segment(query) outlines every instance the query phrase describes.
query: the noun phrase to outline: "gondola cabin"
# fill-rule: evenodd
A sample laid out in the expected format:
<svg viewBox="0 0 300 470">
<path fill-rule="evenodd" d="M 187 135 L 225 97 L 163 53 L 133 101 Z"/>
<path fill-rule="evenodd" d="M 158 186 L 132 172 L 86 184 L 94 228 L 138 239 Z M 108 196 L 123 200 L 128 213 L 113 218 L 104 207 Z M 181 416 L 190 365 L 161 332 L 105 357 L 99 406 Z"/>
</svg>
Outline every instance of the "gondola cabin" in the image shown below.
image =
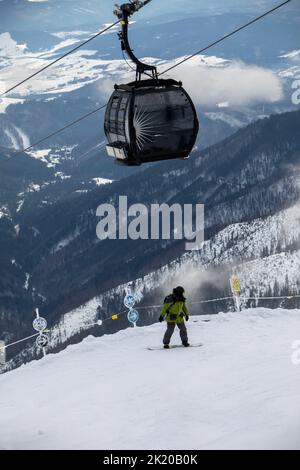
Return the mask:
<svg viewBox="0 0 300 470">
<path fill-rule="evenodd" d="M 105 116 L 105 133 L 108 141 L 107 150 L 109 156 L 119 163 L 126 165 L 137 165 L 164 160 L 177 159 L 186 159 L 192 150 L 197 138 L 199 126 L 196 110 L 191 99 L 180 83 L 174 80 L 164 80 L 159 78 L 156 67 L 141 62 L 134 54 L 128 39 L 128 18 L 150 1 L 135 0 L 117 7 L 115 12 L 122 26 L 122 30 L 119 34 L 122 51 L 126 51 L 131 60 L 136 64 L 136 80 L 126 85 L 115 85 L 115 89 L 108 103 Z M 150 79 L 141 80 L 142 75 L 147 75 Z"/>
<path fill-rule="evenodd" d="M 105 132 L 108 140 L 107 153 L 118 162 L 127 165 L 138 165 L 157 161 L 173 159 L 184 159 L 188 157 L 193 148 L 197 137 L 199 126 L 195 108 L 189 96 L 180 83 L 172 80 L 145 80 L 125 85 L 116 86 L 107 107 L 105 119 Z"/>
</svg>

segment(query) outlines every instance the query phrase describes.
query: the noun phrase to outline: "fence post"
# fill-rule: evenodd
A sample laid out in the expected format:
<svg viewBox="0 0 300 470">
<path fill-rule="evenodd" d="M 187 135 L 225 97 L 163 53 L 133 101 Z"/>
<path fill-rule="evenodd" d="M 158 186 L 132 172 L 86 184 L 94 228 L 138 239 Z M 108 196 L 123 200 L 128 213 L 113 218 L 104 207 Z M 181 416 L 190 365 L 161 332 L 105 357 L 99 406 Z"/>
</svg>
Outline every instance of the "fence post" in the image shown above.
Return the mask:
<svg viewBox="0 0 300 470">
<path fill-rule="evenodd" d="M 237 312 L 240 312 L 240 302 L 241 284 L 240 279 L 236 276 L 232 276 L 230 280 L 230 284 L 232 293 L 234 297 L 235 303 L 235 307 Z"/>
</svg>

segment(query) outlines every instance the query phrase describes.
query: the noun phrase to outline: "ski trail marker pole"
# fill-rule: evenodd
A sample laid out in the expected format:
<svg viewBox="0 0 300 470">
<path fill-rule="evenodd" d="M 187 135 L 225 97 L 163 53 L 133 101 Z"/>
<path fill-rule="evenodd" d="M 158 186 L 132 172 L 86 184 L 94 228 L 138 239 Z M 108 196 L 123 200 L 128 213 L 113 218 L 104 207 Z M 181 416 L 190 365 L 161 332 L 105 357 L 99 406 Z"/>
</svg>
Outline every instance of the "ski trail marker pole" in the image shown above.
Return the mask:
<svg viewBox="0 0 300 470">
<path fill-rule="evenodd" d="M 241 284 L 240 279 L 236 276 L 232 276 L 230 280 L 230 282 L 231 290 L 235 300 L 236 311 L 239 312 L 240 312 L 240 302 Z"/>
<path fill-rule="evenodd" d="M 137 326 L 136 324 L 139 318 L 139 314 L 138 311 L 133 308 L 136 302 L 134 297 L 127 289 L 126 294 L 124 301 L 124 304 L 127 309 L 129 309 L 127 316 L 128 321 L 133 324 L 134 327 L 138 327 Z"/>
<path fill-rule="evenodd" d="M 36 346 L 42 348 L 44 358 L 46 355 L 46 347 L 48 343 L 49 339 L 47 335 L 46 336 L 45 331 L 47 327 L 47 322 L 45 318 L 41 317 L 40 317 L 38 308 L 36 308 L 35 311 L 36 317 L 33 322 L 33 327 L 37 332 L 38 330 L 39 334 L 36 340 Z"/>
</svg>

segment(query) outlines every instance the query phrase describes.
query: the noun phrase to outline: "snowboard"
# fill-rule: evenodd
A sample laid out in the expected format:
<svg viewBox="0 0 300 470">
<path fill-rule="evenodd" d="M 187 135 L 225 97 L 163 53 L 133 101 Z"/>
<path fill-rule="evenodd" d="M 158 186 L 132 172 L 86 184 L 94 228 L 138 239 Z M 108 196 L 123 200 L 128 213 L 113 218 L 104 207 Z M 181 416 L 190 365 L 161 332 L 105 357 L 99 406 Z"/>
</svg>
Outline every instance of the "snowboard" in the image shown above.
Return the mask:
<svg viewBox="0 0 300 470">
<path fill-rule="evenodd" d="M 182 348 L 187 349 L 195 347 L 200 347 L 204 345 L 201 343 L 197 343 L 199 344 L 190 344 L 189 348 L 182 345 L 171 345 L 170 344 L 169 349 Z M 159 346 L 155 347 L 148 347 L 147 349 L 151 351 L 158 350 L 164 350 L 166 349 L 162 346 Z M 167 348 L 166 350 L 168 350 Z"/>
</svg>

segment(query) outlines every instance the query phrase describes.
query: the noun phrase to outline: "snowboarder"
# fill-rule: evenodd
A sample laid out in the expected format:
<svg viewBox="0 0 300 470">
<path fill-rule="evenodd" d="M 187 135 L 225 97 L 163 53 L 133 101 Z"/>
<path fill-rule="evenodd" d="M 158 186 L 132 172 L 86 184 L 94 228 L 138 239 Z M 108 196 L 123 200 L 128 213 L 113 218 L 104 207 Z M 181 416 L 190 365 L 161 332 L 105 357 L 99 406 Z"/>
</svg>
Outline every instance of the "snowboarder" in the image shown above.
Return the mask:
<svg viewBox="0 0 300 470">
<path fill-rule="evenodd" d="M 160 316 L 158 321 L 163 322 L 166 318 L 167 324 L 167 329 L 164 336 L 163 340 L 164 348 L 169 350 L 169 344 L 175 328 L 176 324 L 180 331 L 180 335 L 183 346 L 187 347 L 189 346 L 186 326 L 184 320 L 188 321 L 189 315 L 186 304 L 186 300 L 184 296 L 185 291 L 183 287 L 179 286 L 173 289 L 173 293 L 165 298 L 164 305 Z"/>
</svg>

